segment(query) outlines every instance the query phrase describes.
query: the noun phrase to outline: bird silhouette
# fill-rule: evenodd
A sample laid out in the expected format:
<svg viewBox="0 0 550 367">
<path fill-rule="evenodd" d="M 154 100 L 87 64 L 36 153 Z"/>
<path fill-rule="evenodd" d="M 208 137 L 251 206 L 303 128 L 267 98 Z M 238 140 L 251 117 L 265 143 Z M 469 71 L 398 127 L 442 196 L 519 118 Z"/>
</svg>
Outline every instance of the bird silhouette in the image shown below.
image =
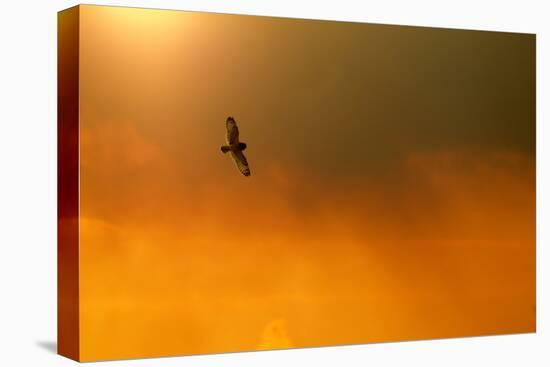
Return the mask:
<svg viewBox="0 0 550 367">
<path fill-rule="evenodd" d="M 221 150 L 224 154 L 229 152 L 232 158 L 240 172 L 245 176 L 250 176 L 251 172 L 246 158 L 242 152 L 248 147 L 245 143 L 239 141 L 239 132 L 236 121 L 231 116 L 226 119 L 226 145 L 221 146 Z"/>
</svg>

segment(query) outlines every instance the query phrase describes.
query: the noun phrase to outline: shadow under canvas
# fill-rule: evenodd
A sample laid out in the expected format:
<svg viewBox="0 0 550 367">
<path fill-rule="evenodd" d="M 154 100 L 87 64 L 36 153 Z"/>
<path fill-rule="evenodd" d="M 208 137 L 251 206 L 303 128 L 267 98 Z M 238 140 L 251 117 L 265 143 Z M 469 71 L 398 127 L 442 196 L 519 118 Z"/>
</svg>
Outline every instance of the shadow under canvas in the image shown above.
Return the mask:
<svg viewBox="0 0 550 367">
<path fill-rule="evenodd" d="M 42 340 L 36 342 L 36 345 L 47 351 L 52 353 L 57 354 L 57 342 L 55 341 L 42 341 Z"/>
</svg>

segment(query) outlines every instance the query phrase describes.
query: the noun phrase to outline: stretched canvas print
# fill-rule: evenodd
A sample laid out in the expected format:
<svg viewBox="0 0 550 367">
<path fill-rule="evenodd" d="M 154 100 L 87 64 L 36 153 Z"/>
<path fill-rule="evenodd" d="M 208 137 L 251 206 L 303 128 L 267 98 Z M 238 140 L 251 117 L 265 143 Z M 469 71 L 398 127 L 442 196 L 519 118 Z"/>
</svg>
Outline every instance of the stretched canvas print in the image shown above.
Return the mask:
<svg viewBox="0 0 550 367">
<path fill-rule="evenodd" d="M 59 12 L 58 229 L 58 353 L 78 361 L 88 361 L 305 347 L 533 332 L 536 324 L 535 263 L 535 35 L 131 8 L 81 5 Z"/>
</svg>

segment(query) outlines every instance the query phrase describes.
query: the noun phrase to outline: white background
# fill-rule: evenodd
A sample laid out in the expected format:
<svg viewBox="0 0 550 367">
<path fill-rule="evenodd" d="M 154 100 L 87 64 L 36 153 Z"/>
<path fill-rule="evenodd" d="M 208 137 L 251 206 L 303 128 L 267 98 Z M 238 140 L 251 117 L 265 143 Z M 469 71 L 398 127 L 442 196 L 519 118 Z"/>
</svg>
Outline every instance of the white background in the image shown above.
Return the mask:
<svg viewBox="0 0 550 367">
<path fill-rule="evenodd" d="M 23 1 L 2 2 L 0 10 L 0 289 L 0 366 L 20 366 L 39 367 L 76 365 L 76 363 L 55 354 L 56 326 L 56 23 L 56 12 L 76 4 L 72 1 Z M 295 366 L 310 365 L 333 366 L 462 366 L 467 365 L 550 366 L 549 307 L 549 230 L 547 226 L 549 217 L 548 168 L 549 151 L 548 140 L 550 43 L 550 11 L 545 9 L 545 1 L 493 1 L 395 0 L 374 2 L 341 0 L 328 2 L 289 0 L 159 1 L 96 1 L 96 4 L 106 4 L 246 14 L 357 21 L 366 22 L 537 33 L 537 311 L 537 333 L 533 334 L 337 347 L 136 360 L 98 363 L 110 366 Z"/>
</svg>

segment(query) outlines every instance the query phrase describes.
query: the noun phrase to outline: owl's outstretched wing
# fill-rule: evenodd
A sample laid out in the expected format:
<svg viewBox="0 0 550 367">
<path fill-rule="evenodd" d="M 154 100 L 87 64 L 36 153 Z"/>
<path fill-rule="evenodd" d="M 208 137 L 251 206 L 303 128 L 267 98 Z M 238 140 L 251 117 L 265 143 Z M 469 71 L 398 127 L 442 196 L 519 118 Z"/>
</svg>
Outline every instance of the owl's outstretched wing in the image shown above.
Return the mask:
<svg viewBox="0 0 550 367">
<path fill-rule="evenodd" d="M 236 122 L 233 118 L 234 117 L 228 117 L 226 121 L 226 130 L 227 128 L 226 141 L 228 145 L 231 145 L 237 143 L 239 139 L 239 131 Z"/>
<path fill-rule="evenodd" d="M 250 176 L 251 172 L 246 158 L 241 150 L 236 150 L 238 151 L 231 151 L 231 155 L 241 173 L 245 176 Z"/>
</svg>

